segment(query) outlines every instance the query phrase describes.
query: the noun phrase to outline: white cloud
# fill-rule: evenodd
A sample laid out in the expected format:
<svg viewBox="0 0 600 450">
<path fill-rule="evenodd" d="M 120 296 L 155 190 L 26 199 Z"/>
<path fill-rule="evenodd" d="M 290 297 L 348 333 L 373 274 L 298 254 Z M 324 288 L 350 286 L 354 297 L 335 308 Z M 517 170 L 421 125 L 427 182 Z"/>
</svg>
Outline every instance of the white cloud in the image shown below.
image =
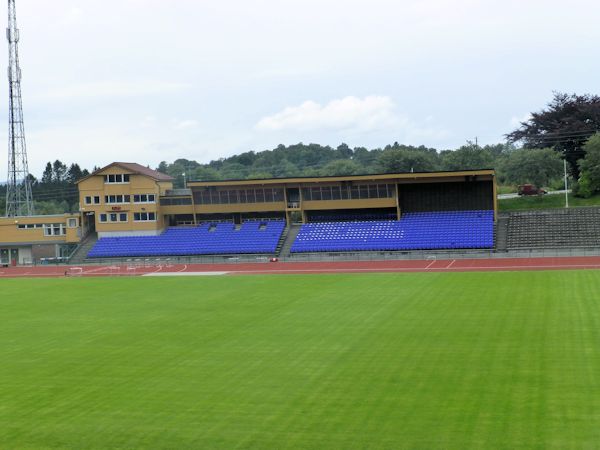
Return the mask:
<svg viewBox="0 0 600 450">
<path fill-rule="evenodd" d="M 331 129 L 338 130 L 355 130 L 370 131 L 389 127 L 403 120 L 393 112 L 395 108 L 393 101 L 387 96 L 368 96 L 362 99 L 351 96 L 340 99 L 335 99 L 324 105 L 310 100 L 304 102 L 298 106 L 287 107 L 276 114 L 262 118 L 256 125 L 257 129 L 266 131 Z"/>
<path fill-rule="evenodd" d="M 263 131 L 285 133 L 289 135 L 294 135 L 301 140 L 308 134 L 324 138 L 335 136 L 335 139 L 359 138 L 367 135 L 390 136 L 390 139 L 422 143 L 422 140 L 440 140 L 448 137 L 449 133 L 445 130 L 439 128 L 433 116 L 429 115 L 419 124 L 406 115 L 397 111 L 395 104 L 389 96 L 368 96 L 361 99 L 353 96 L 343 98 L 333 100 L 323 105 L 313 101 L 306 101 L 298 106 L 288 107 L 277 113 L 263 118 L 255 125 L 256 130 Z"/>
</svg>

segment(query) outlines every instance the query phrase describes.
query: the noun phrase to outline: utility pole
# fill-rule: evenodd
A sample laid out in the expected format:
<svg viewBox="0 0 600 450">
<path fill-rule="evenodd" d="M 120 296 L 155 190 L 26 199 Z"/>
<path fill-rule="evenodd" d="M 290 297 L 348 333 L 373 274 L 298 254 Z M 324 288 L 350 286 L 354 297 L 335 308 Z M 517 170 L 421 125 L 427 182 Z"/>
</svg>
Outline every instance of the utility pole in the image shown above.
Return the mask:
<svg viewBox="0 0 600 450">
<path fill-rule="evenodd" d="M 564 179 L 565 199 L 565 207 L 569 209 L 568 189 L 567 169 L 567 167 L 566 154 L 564 160 L 563 158 L 564 166 Z"/>
<path fill-rule="evenodd" d="M 8 0 L 8 19 L 7 38 L 9 45 L 9 66 L 8 70 L 9 92 L 9 132 L 8 165 L 8 175 L 6 201 L 6 216 L 9 217 L 34 215 L 31 185 L 29 177 L 24 127 L 21 91 L 21 70 L 19 64 L 19 55 L 18 51 L 19 33 L 17 26 L 15 0 Z"/>
</svg>

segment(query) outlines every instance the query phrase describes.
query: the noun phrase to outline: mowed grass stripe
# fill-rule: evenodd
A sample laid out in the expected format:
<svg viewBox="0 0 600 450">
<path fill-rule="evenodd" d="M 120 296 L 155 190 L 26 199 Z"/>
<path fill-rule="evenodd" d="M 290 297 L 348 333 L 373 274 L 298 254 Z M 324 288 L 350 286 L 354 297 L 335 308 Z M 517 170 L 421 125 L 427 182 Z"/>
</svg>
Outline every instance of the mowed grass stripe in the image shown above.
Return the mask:
<svg viewBox="0 0 600 450">
<path fill-rule="evenodd" d="M 0 448 L 496 448 L 596 448 L 600 439 L 600 271 L 554 271 L 544 272 L 310 275 L 174 278 L 2 280 L 0 347 Z"/>
</svg>

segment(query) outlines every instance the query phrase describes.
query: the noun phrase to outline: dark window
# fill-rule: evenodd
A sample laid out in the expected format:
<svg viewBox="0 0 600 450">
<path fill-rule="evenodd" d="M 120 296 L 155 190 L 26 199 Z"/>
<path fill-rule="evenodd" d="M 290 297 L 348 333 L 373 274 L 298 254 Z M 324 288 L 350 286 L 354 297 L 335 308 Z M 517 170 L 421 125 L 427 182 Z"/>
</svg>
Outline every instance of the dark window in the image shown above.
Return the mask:
<svg viewBox="0 0 600 450">
<path fill-rule="evenodd" d="M 256 189 L 256 201 L 257 203 L 261 203 L 265 201 L 264 192 L 264 190 L 262 189 Z"/>
<path fill-rule="evenodd" d="M 341 198 L 341 190 L 340 186 L 333 186 L 332 189 L 331 193 L 332 193 L 331 199 L 334 200 L 340 200 Z"/>
</svg>

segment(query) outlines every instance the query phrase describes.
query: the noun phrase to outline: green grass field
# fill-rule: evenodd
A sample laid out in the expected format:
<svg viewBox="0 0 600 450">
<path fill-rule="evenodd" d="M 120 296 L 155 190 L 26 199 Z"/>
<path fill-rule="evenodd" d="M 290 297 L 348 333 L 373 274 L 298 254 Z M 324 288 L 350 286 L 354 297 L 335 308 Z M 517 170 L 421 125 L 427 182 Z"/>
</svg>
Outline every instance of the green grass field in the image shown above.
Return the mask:
<svg viewBox="0 0 600 450">
<path fill-rule="evenodd" d="M 550 195 L 536 196 L 525 196 L 517 198 L 505 199 L 498 200 L 498 207 L 501 212 L 506 212 L 522 210 L 565 208 L 565 195 L 555 194 Z M 569 207 L 595 207 L 600 206 L 600 195 L 596 195 L 590 198 L 578 198 L 569 193 Z"/>
<path fill-rule="evenodd" d="M 74 449 L 139 448 L 165 449 L 408 448 L 414 449 L 525 448 L 585 449 L 600 448 L 600 271 L 393 274 L 91 279 L 1 280 L 0 377 L 0 449 L 70 448 Z"/>
</svg>

